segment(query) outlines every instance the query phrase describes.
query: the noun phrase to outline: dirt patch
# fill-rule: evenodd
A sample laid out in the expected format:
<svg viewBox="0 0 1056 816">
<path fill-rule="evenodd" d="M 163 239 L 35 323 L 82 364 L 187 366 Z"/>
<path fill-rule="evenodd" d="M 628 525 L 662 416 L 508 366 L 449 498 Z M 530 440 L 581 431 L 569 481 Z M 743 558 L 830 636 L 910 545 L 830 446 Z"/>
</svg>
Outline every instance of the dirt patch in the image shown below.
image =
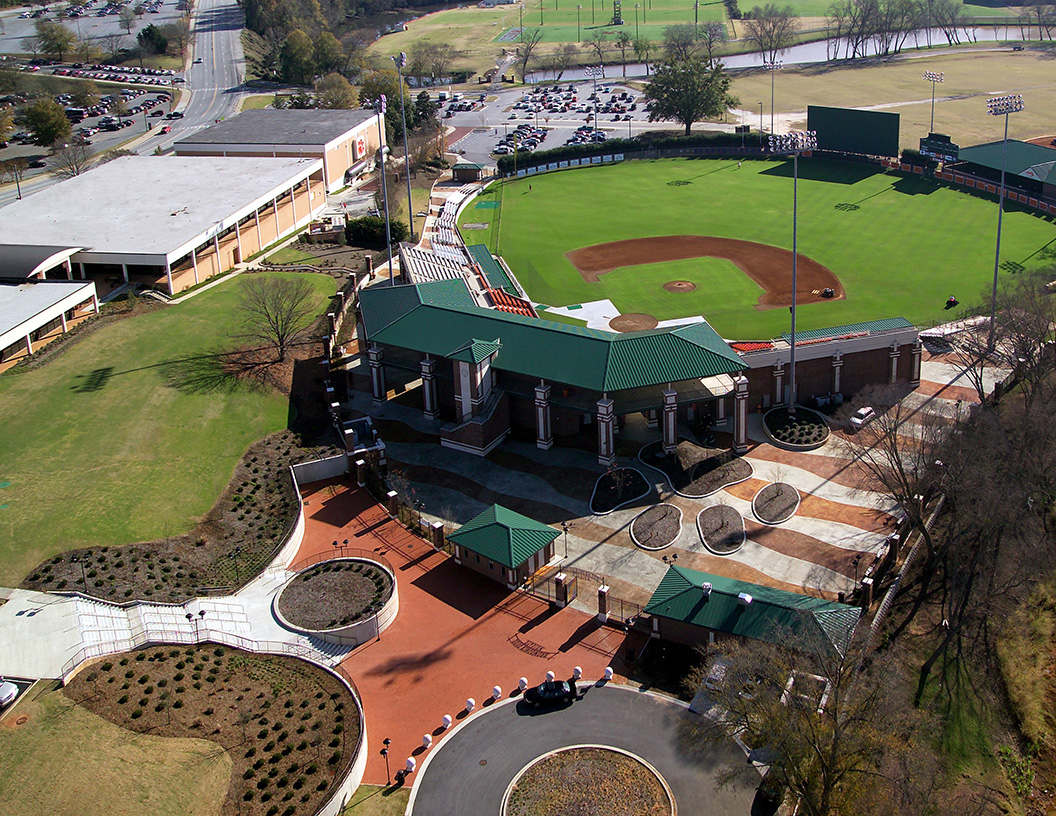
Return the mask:
<svg viewBox="0 0 1056 816">
<path fill-rule="evenodd" d="M 337 678 L 320 668 L 292 658 L 252 654 L 210 644 L 197 648 L 154 647 L 111 657 L 83 669 L 63 691 L 68 698 L 105 719 L 131 731 L 162 736 L 207 739 L 219 744 L 230 756 L 233 766 L 221 816 L 262 816 L 286 813 L 315 813 L 348 770 L 360 740 L 359 713 L 354 699 Z"/>
<path fill-rule="evenodd" d="M 769 524 L 778 524 L 788 520 L 795 512 L 799 504 L 799 495 L 797 490 L 790 484 L 779 482 L 768 485 L 761 490 L 753 500 L 753 510 L 758 518 L 762 521 Z"/>
<path fill-rule="evenodd" d="M 669 281 L 663 284 L 663 288 L 665 291 L 677 293 L 684 293 L 693 291 L 697 288 L 694 282 L 682 280 L 676 281 Z"/>
<path fill-rule="evenodd" d="M 632 522 L 631 531 L 634 540 L 642 547 L 653 550 L 661 549 L 671 545 L 678 537 L 681 531 L 681 513 L 677 507 L 667 504 L 662 504 L 648 509 L 641 514 Z"/>
<path fill-rule="evenodd" d="M 279 611 L 288 622 L 305 629 L 324 630 L 350 625 L 376 614 L 392 595 L 392 581 L 387 572 L 379 567 L 362 561 L 346 560 L 333 560 L 316 565 L 297 576 L 281 593 L 278 604 Z"/>
<path fill-rule="evenodd" d="M 609 327 L 615 331 L 622 332 L 628 332 L 649 330 L 657 327 L 659 321 L 654 316 L 641 313 L 626 313 L 618 316 L 609 321 Z"/>
<path fill-rule="evenodd" d="M 590 506 L 591 512 L 597 514 L 610 512 L 647 492 L 655 494 L 642 474 L 633 468 L 612 468 L 598 478 Z"/>
<path fill-rule="evenodd" d="M 791 279 L 792 253 L 785 249 L 753 242 L 716 237 L 683 235 L 631 239 L 595 245 L 571 251 L 565 254 L 587 282 L 597 282 L 600 276 L 622 267 L 706 257 L 715 257 L 730 261 L 764 290 L 756 305 L 756 309 L 765 310 L 791 306 Z M 797 271 L 797 305 L 846 298 L 842 284 L 832 271 L 799 253 Z M 834 297 L 824 298 L 821 293 L 826 289 L 833 289 Z"/>
<path fill-rule="evenodd" d="M 515 784 L 506 809 L 507 816 L 564 816 L 568 814 L 610 814 L 614 816 L 668 816 L 672 810 L 670 799 L 659 779 L 640 761 L 619 752 L 601 748 L 576 748 L 558 752 L 541 760 L 527 770 Z"/>
<path fill-rule="evenodd" d="M 727 486 L 752 476 L 752 466 L 745 460 L 736 456 L 729 450 L 701 447 L 682 439 L 673 454 L 664 454 L 660 440 L 641 448 L 640 457 L 643 462 L 659 470 L 665 474 L 676 491 L 688 497 L 701 498 Z"/>
<path fill-rule="evenodd" d="M 737 511 L 728 505 L 717 505 L 704 509 L 697 517 L 698 532 L 706 548 L 717 555 L 728 555 L 740 550 L 745 540 L 745 529 L 743 519 Z"/>
</svg>

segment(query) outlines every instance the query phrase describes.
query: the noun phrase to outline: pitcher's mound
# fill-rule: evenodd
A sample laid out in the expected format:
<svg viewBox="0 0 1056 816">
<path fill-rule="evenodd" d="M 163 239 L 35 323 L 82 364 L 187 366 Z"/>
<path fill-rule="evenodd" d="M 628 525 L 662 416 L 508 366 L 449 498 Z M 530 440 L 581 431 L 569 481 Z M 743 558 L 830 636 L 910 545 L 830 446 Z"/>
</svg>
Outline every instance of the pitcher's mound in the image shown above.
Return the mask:
<svg viewBox="0 0 1056 816">
<path fill-rule="evenodd" d="M 690 292 L 696 289 L 696 284 L 690 281 L 680 280 L 670 281 L 663 284 L 663 288 L 667 291 L 671 292 L 680 293 Z"/>
<path fill-rule="evenodd" d="M 615 331 L 620 332 L 629 332 L 647 330 L 656 328 L 658 324 L 658 320 L 651 315 L 638 313 L 630 313 L 620 315 L 610 320 L 609 327 Z"/>
</svg>

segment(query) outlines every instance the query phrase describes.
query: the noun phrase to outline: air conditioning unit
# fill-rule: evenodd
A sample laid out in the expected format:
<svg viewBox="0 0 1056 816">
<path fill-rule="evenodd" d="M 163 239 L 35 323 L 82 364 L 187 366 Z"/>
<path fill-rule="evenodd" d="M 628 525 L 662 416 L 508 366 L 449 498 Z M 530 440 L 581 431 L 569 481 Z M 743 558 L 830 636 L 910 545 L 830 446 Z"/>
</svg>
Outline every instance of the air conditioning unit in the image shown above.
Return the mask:
<svg viewBox="0 0 1056 816">
<path fill-rule="evenodd" d="M 738 600 L 741 605 L 746 606 L 750 605 L 753 599 L 751 595 L 747 593 L 743 592 L 738 595 Z"/>
<path fill-rule="evenodd" d="M 711 582 L 703 582 L 701 587 L 704 598 L 710 596 L 713 587 Z"/>
</svg>

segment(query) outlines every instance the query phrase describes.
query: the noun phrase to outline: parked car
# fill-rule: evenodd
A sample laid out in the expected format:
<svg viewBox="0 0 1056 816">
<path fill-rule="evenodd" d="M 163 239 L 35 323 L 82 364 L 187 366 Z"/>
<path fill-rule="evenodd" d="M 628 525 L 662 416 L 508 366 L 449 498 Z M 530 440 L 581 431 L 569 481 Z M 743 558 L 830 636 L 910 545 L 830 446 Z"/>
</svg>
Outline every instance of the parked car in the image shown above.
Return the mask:
<svg viewBox="0 0 1056 816">
<path fill-rule="evenodd" d="M 35 159 L 28 162 L 28 168 L 42 168 L 47 166 L 47 162 L 42 159 Z"/>
<path fill-rule="evenodd" d="M 558 680 L 545 682 L 537 687 L 526 690 L 524 694 L 524 699 L 527 704 L 536 707 L 558 705 L 572 702 L 578 693 L 571 682 Z"/>
<path fill-rule="evenodd" d="M 19 690 L 17 685 L 8 681 L 0 682 L 0 709 L 6 708 L 9 705 L 18 697 Z"/>
<path fill-rule="evenodd" d="M 866 406 L 859 409 L 852 416 L 850 420 L 851 429 L 855 432 L 860 431 L 866 424 L 876 418 L 876 411 L 871 407 Z"/>
</svg>

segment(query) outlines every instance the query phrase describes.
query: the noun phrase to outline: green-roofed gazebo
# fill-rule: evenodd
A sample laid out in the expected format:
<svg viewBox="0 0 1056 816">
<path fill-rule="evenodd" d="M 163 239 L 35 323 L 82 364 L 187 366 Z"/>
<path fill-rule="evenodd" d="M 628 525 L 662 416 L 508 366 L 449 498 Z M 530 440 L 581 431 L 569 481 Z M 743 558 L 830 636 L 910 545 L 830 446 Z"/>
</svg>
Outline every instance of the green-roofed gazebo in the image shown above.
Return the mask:
<svg viewBox="0 0 1056 816">
<path fill-rule="evenodd" d="M 790 633 L 802 635 L 805 641 L 822 641 L 843 653 L 861 616 L 861 610 L 857 607 L 680 567 L 671 566 L 643 611 L 653 617 L 653 632 L 657 637 L 692 645 L 707 638 L 711 644 L 724 637 L 749 638 L 776 642 L 787 638 Z"/>
<path fill-rule="evenodd" d="M 475 517 L 447 537 L 455 547 L 455 560 L 512 588 L 517 586 L 550 561 L 554 554 L 554 540 L 560 535 L 560 531 L 496 504 Z"/>
</svg>

